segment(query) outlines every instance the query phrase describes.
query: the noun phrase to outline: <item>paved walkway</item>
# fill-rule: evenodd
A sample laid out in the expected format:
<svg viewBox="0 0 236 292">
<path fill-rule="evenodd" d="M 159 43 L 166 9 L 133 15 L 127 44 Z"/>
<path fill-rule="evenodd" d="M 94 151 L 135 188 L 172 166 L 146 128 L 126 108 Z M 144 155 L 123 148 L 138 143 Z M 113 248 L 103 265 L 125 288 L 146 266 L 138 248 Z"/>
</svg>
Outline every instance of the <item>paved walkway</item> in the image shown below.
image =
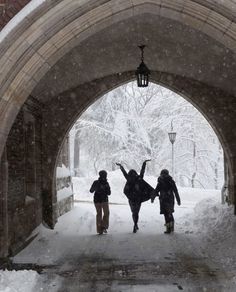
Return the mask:
<svg viewBox="0 0 236 292">
<path fill-rule="evenodd" d="M 130 213 L 128 206 L 111 206 L 111 227 L 108 234 L 100 236 L 94 233 L 94 207 L 90 204 L 84 204 L 70 214 L 63 216 L 54 231 L 45 230 L 34 242 L 17 256 L 14 260 L 23 268 L 22 263 L 27 263 L 29 268 L 36 264 L 43 277 L 43 281 L 38 283 L 35 291 L 65 292 L 96 291 L 181 291 L 236 291 L 236 286 L 232 279 L 236 272 L 228 270 L 215 258 L 205 252 L 201 239 L 197 234 L 187 232 L 184 226 L 176 223 L 176 233 L 169 235 L 163 234 L 163 218 L 158 216 L 152 206 L 142 206 L 139 231 L 136 235 L 131 232 L 132 228 Z"/>
</svg>

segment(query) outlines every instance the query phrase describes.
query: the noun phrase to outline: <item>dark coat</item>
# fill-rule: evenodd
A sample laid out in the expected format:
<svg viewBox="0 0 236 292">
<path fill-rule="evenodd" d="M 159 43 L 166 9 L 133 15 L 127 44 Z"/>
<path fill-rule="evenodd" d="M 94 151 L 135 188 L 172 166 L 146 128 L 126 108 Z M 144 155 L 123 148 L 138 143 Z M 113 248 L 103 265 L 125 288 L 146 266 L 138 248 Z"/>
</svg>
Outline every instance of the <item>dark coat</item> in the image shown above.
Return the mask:
<svg viewBox="0 0 236 292">
<path fill-rule="evenodd" d="M 160 205 L 160 214 L 169 213 L 174 213 L 174 209 L 175 197 L 179 205 L 180 203 L 180 199 L 178 191 L 175 183 L 171 176 L 167 175 L 162 175 L 158 177 L 158 182 L 155 191 L 155 195 L 159 195 Z"/>
<path fill-rule="evenodd" d="M 130 174 L 131 170 L 128 174 L 125 170 L 122 165 L 120 168 L 123 174 L 127 181 L 126 182 L 124 189 L 124 193 L 131 202 L 136 202 L 141 203 L 150 199 L 150 195 L 153 191 L 154 189 L 143 179 L 145 171 L 146 165 L 146 163 L 144 162 L 141 169 L 140 174 L 136 174 L 136 176 Z"/>
<path fill-rule="evenodd" d="M 94 195 L 94 203 L 99 203 L 108 202 L 108 197 L 111 193 L 109 184 L 107 180 L 99 178 L 99 179 L 94 181 L 90 189 L 91 194 L 92 193 L 95 192 Z"/>
</svg>

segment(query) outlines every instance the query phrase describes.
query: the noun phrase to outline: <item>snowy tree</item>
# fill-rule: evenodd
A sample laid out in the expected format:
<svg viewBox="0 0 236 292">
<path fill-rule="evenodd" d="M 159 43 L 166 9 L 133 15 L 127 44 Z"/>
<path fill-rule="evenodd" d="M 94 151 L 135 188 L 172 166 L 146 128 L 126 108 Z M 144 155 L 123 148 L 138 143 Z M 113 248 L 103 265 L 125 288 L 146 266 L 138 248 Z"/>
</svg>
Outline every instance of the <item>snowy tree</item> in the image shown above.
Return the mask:
<svg viewBox="0 0 236 292">
<path fill-rule="evenodd" d="M 187 101 L 173 92 L 160 86 L 151 83 L 146 89 L 138 88 L 135 82 L 131 82 L 115 89 L 107 94 L 92 105 L 79 119 L 72 130 L 74 134 L 74 166 L 78 175 L 91 175 L 104 168 L 110 171 L 116 169 L 115 162 L 122 162 L 128 169 L 135 168 L 138 172 L 143 160 L 151 157 L 152 161 L 148 166 L 147 173 L 158 176 L 162 168 L 171 169 L 171 145 L 169 141 L 168 132 L 172 121 L 177 137 L 174 147 L 175 151 L 175 172 L 174 177 L 178 184 L 182 186 L 209 188 L 221 188 L 223 181 L 223 151 L 215 134 L 203 116 Z"/>
</svg>

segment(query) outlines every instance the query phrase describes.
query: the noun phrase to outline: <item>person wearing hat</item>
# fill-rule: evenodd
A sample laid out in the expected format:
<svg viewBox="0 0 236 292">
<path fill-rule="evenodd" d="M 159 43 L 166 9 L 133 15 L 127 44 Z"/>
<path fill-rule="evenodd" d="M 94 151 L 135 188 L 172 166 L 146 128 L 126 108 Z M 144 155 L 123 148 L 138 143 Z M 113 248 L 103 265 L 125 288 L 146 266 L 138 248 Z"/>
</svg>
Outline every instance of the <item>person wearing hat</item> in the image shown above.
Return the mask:
<svg viewBox="0 0 236 292">
<path fill-rule="evenodd" d="M 101 234 L 106 233 L 109 226 L 109 208 L 108 197 L 111 193 L 110 187 L 108 182 L 107 179 L 107 173 L 105 170 L 101 170 L 100 172 L 99 170 L 99 176 L 98 180 L 95 180 L 92 185 L 89 192 L 94 193 L 94 203 L 96 210 L 97 214 L 96 215 L 96 223 L 97 233 L 101 235 Z"/>
<path fill-rule="evenodd" d="M 158 182 L 154 192 L 153 193 L 151 198 L 151 202 L 153 203 L 156 196 L 159 196 L 160 204 L 160 214 L 164 214 L 166 230 L 164 233 L 168 234 L 174 231 L 174 217 L 173 217 L 175 198 L 179 207 L 181 204 L 180 196 L 179 195 L 178 190 L 174 181 L 170 175 L 169 176 L 169 171 L 166 169 L 162 169 L 160 175 L 158 178 Z"/>
</svg>

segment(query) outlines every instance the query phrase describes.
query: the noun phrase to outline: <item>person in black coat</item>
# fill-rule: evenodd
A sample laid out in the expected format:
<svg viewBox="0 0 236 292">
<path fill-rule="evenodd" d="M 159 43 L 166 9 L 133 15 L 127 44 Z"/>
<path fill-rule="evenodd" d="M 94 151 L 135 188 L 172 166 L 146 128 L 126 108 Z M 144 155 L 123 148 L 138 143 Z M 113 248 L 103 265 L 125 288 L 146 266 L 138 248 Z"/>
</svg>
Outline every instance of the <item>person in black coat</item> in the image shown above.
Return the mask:
<svg viewBox="0 0 236 292">
<path fill-rule="evenodd" d="M 152 195 L 151 202 L 153 203 L 156 196 L 159 196 L 160 204 L 160 214 L 163 214 L 165 218 L 166 231 L 164 232 L 168 234 L 174 231 L 174 217 L 173 217 L 175 198 L 177 201 L 178 205 L 181 205 L 180 197 L 175 183 L 171 176 L 170 177 L 169 172 L 167 169 L 163 169 L 160 174 L 156 188 L 153 194 Z"/>
<path fill-rule="evenodd" d="M 104 169 L 99 172 L 99 178 L 93 182 L 92 187 L 91 185 L 90 192 L 93 193 L 94 191 L 94 203 L 96 210 L 97 214 L 96 217 L 96 221 L 97 233 L 100 234 L 107 233 L 107 230 L 109 226 L 109 210 L 108 197 L 111 193 L 110 187 L 108 182 L 107 179 L 107 173 Z"/>
<path fill-rule="evenodd" d="M 126 183 L 124 189 L 124 193 L 127 197 L 129 201 L 130 208 L 132 213 L 133 223 L 134 221 L 133 233 L 136 233 L 139 228 L 138 225 L 139 216 L 139 212 L 141 207 L 141 203 L 149 199 L 150 199 L 150 194 L 153 189 L 150 185 L 143 180 L 144 175 L 146 166 L 146 162 L 151 161 L 146 159 L 143 163 L 139 176 L 138 173 L 133 169 L 132 169 L 127 173 L 123 166 L 119 163 L 116 163 L 120 168 L 123 174 L 126 179 Z"/>
</svg>

